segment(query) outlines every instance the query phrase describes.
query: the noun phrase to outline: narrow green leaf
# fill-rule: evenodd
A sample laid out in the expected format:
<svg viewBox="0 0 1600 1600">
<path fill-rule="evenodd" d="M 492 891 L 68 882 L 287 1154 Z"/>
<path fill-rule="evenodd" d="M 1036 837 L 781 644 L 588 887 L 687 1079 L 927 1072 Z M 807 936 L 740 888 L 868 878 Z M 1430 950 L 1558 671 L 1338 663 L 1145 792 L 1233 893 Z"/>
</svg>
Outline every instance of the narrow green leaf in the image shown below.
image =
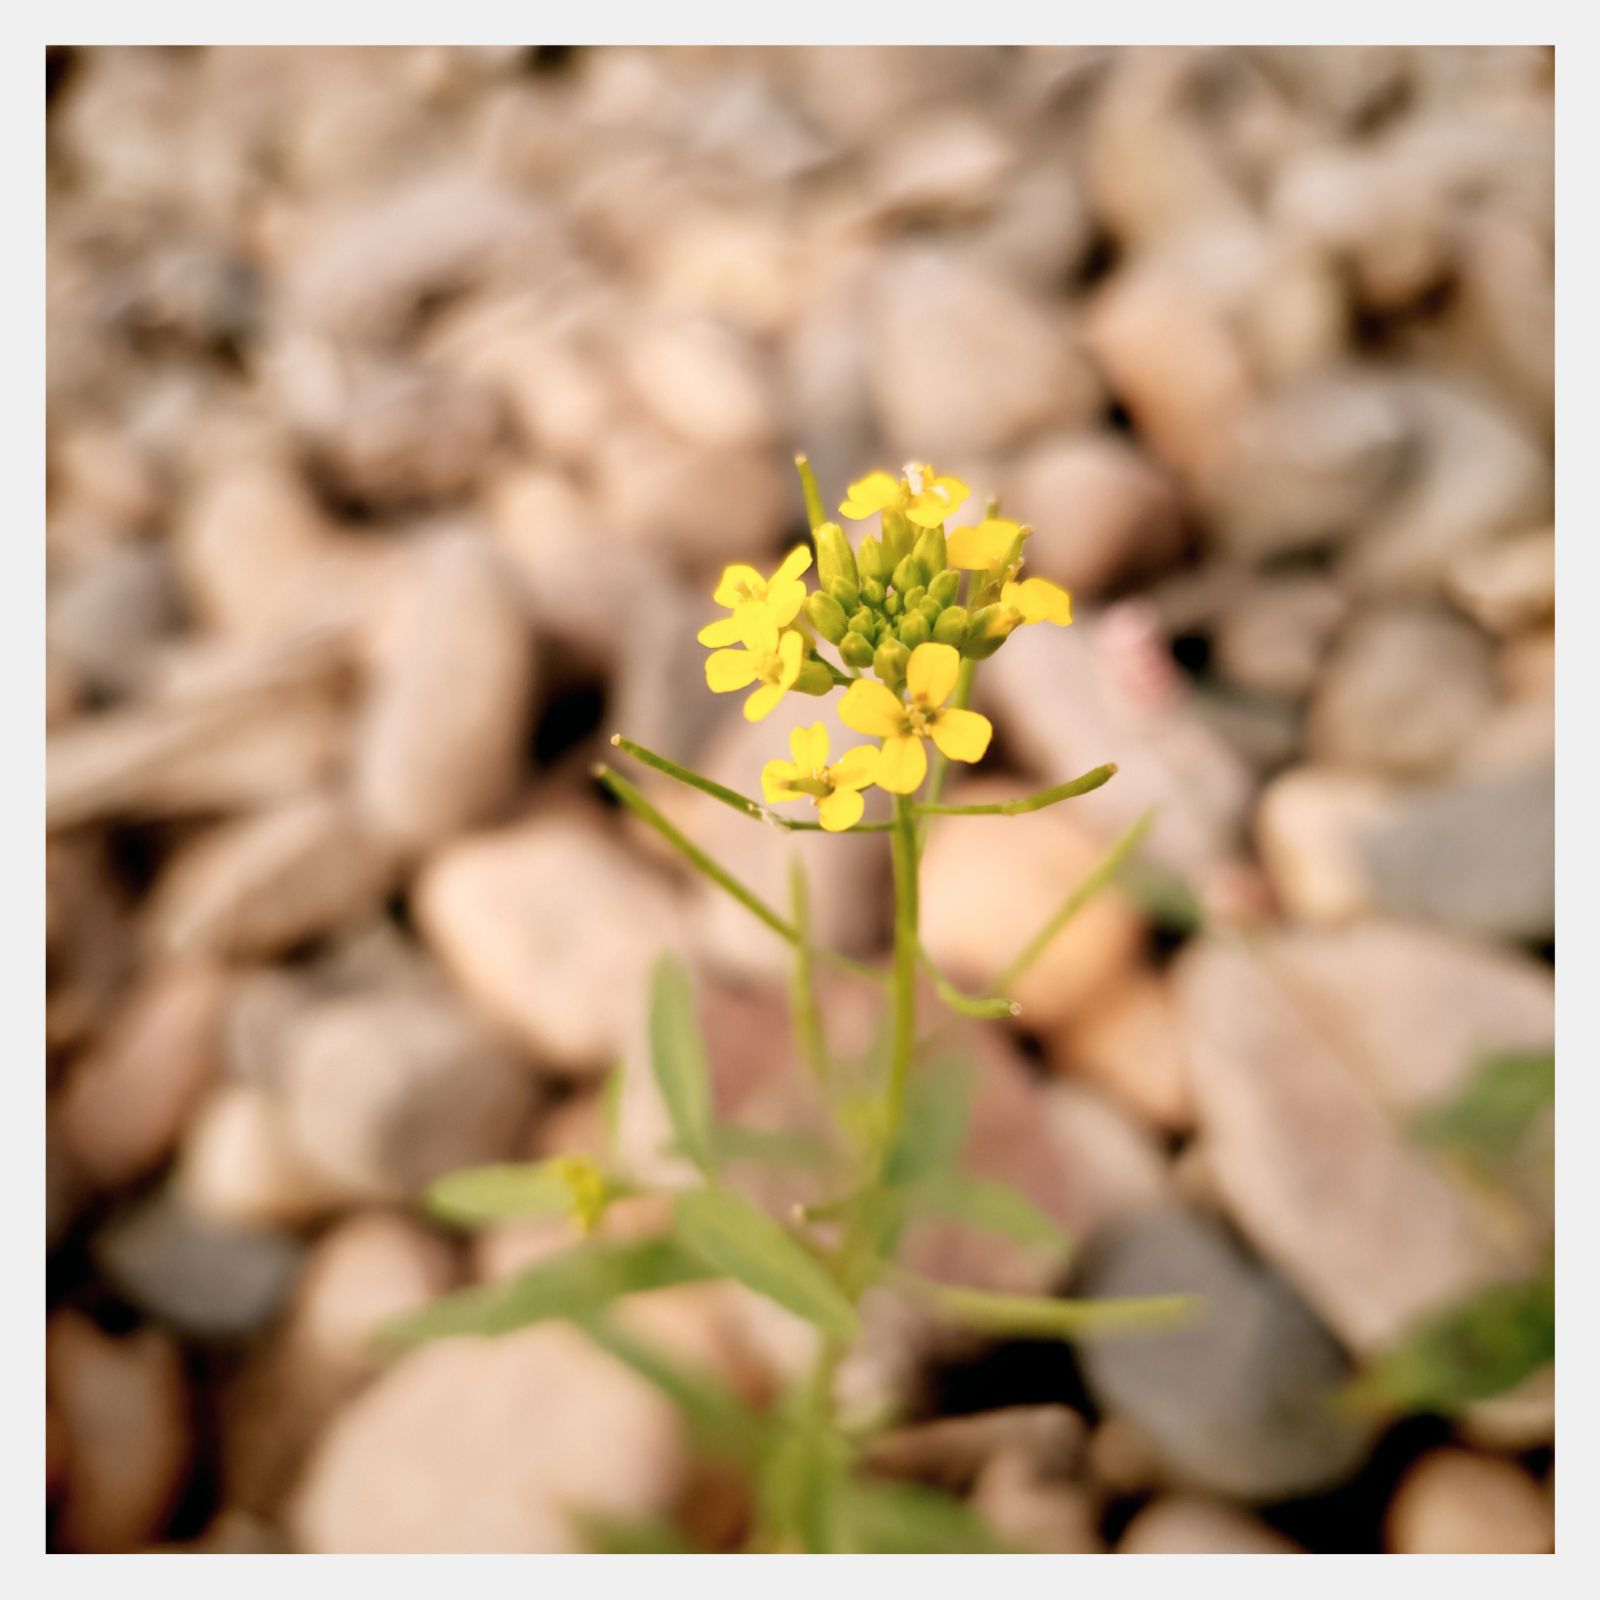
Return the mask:
<svg viewBox="0 0 1600 1600">
<path fill-rule="evenodd" d="M 1503 1054 L 1486 1057 L 1459 1094 L 1423 1115 L 1415 1125 L 1416 1136 L 1425 1143 L 1453 1148 L 1492 1166 L 1511 1157 L 1539 1114 L 1554 1101 L 1555 1069 L 1553 1050 Z"/>
<path fill-rule="evenodd" d="M 1180 1323 L 1198 1310 L 1202 1297 L 1180 1293 L 1131 1298 L 1071 1299 L 995 1292 L 939 1283 L 889 1263 L 882 1271 L 882 1280 L 923 1303 L 947 1320 L 997 1335 L 1069 1339 L 1134 1333 L 1143 1329 L 1160 1329 Z"/>
<path fill-rule="evenodd" d="M 1468 1403 L 1501 1394 L 1555 1358 L 1555 1315 L 1553 1270 L 1547 1267 L 1524 1281 L 1491 1286 L 1419 1325 L 1351 1386 L 1356 1401 L 1377 1400 L 1412 1411 L 1453 1412 Z"/>
<path fill-rule="evenodd" d="M 426 1192 L 425 1203 L 429 1211 L 441 1220 L 462 1226 L 475 1226 L 509 1218 L 563 1213 L 571 1205 L 572 1191 L 556 1160 L 538 1162 L 478 1166 L 453 1171 L 434 1181 Z"/>
<path fill-rule="evenodd" d="M 828 1142 L 820 1136 L 804 1132 L 759 1129 L 737 1124 L 718 1123 L 711 1132 L 711 1147 L 718 1164 L 742 1161 L 817 1169 L 830 1165 L 836 1156 Z"/>
<path fill-rule="evenodd" d="M 768 1215 L 729 1190 L 707 1189 L 682 1194 L 675 1205 L 676 1235 L 684 1250 L 715 1272 L 737 1280 L 844 1340 L 855 1338 L 859 1321 L 852 1306 L 821 1264 Z"/>
<path fill-rule="evenodd" d="M 715 1169 L 711 1138 L 713 1119 L 710 1072 L 701 1036 L 689 974 L 680 959 L 663 955 L 653 969 L 649 1023 L 653 1073 L 673 1125 L 678 1146 L 707 1176 Z"/>
<path fill-rule="evenodd" d="M 380 1336 L 385 1343 L 405 1347 L 441 1337 L 502 1334 L 532 1323 L 556 1317 L 574 1317 L 597 1311 L 626 1295 L 708 1277 L 707 1268 L 667 1238 L 625 1242 L 588 1240 L 503 1282 L 479 1285 L 442 1298 L 410 1316 L 387 1325 Z"/>
<path fill-rule="evenodd" d="M 914 1199 L 929 1210 L 1031 1247 L 1067 1252 L 1072 1244 L 1066 1234 L 1028 1199 L 1009 1185 L 973 1177 L 949 1168 L 928 1173 L 915 1187 Z"/>
<path fill-rule="evenodd" d="M 1005 1549 L 982 1520 L 965 1504 L 924 1485 L 844 1477 L 833 1482 L 830 1528 L 837 1549 L 844 1553 L 899 1554 L 996 1554 Z"/>
<path fill-rule="evenodd" d="M 932 1171 L 950 1166 L 958 1154 L 966 1129 L 972 1084 L 972 1069 L 967 1059 L 951 1055 L 931 1061 L 910 1076 L 900 1134 L 884 1170 L 884 1182 L 896 1185 L 915 1184 Z"/>
</svg>

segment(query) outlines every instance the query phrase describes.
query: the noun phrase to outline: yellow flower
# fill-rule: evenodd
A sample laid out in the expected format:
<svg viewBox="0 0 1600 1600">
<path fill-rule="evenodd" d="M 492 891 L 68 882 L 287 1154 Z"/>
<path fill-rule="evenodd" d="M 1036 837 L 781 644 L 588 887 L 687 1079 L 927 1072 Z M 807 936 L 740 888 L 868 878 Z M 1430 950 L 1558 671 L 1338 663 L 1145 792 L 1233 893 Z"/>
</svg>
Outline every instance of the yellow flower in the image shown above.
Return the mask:
<svg viewBox="0 0 1600 1600">
<path fill-rule="evenodd" d="M 891 510 L 903 513 L 911 523 L 924 528 L 939 526 L 966 501 L 970 492 L 967 485 L 953 476 L 938 476 L 932 466 L 913 462 L 905 468 L 905 477 L 897 479 L 885 471 L 877 471 L 850 485 L 847 497 L 840 507 L 841 514 L 853 520 L 862 520 L 878 513 Z"/>
<path fill-rule="evenodd" d="M 820 721 L 809 728 L 795 728 L 789 740 L 794 761 L 772 760 L 763 767 L 761 777 L 764 797 L 770 805 L 809 797 L 817 807 L 821 824 L 826 831 L 842 831 L 853 826 L 864 813 L 864 800 L 859 791 L 874 781 L 880 757 L 877 749 L 864 745 L 849 750 L 833 765 L 828 765 L 829 738 L 827 730 Z"/>
<path fill-rule="evenodd" d="M 977 525 L 951 530 L 947 536 L 947 558 L 951 566 L 967 570 L 988 571 L 1004 560 L 1019 536 L 1026 538 L 1028 531 L 1016 522 L 1001 518 L 987 518 Z"/>
<path fill-rule="evenodd" d="M 1001 592 L 1000 604 L 1016 616 L 1022 624 L 1050 622 L 1063 627 L 1072 621 L 1071 596 L 1069 592 L 1042 578 L 1035 577 L 1004 583 Z"/>
<path fill-rule="evenodd" d="M 902 701 L 882 683 L 861 678 L 850 685 L 840 706 L 840 720 L 855 731 L 884 740 L 875 781 L 880 788 L 899 794 L 911 794 L 921 785 L 928 766 L 923 740 L 931 736 L 938 750 L 949 759 L 972 763 L 981 760 L 993 733 L 988 719 L 973 711 L 943 706 L 956 686 L 961 657 L 955 648 L 941 643 L 923 643 L 912 652 L 905 672 L 909 701 Z"/>
<path fill-rule="evenodd" d="M 762 720 L 777 705 L 799 677 L 805 652 L 805 643 L 797 629 L 780 630 L 764 605 L 742 605 L 731 620 L 737 624 L 744 649 L 717 649 L 706 659 L 706 678 L 709 688 L 716 693 L 735 692 L 757 682 L 759 686 L 744 704 L 744 717 L 752 722 Z"/>
<path fill-rule="evenodd" d="M 715 602 L 735 613 L 707 624 L 697 634 L 698 642 L 713 647 L 730 645 L 743 638 L 738 621 L 739 614 L 746 606 L 763 609 L 779 629 L 785 627 L 795 619 L 807 593 L 800 576 L 811 566 L 811 551 L 802 545 L 791 551 L 770 579 L 766 579 L 753 567 L 739 563 L 726 567 L 713 596 Z"/>
</svg>

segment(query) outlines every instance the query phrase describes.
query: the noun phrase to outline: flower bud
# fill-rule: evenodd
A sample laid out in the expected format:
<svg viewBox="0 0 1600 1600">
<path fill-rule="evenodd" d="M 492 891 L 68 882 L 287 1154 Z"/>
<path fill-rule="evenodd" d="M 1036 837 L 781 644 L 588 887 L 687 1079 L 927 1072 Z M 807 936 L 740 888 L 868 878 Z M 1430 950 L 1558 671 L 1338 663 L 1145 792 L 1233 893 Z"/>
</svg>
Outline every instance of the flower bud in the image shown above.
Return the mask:
<svg viewBox="0 0 1600 1600">
<path fill-rule="evenodd" d="M 837 523 L 827 522 L 816 529 L 814 535 L 817 552 L 818 577 L 822 587 L 829 588 L 835 579 L 843 579 L 853 585 L 858 581 L 855 559 L 843 530 Z"/>
<path fill-rule="evenodd" d="M 804 610 L 808 619 L 821 637 L 831 643 L 837 644 L 847 629 L 848 619 L 842 606 L 830 595 L 816 590 L 808 595 L 804 603 Z"/>
<path fill-rule="evenodd" d="M 826 584 L 826 592 L 833 597 L 847 614 L 854 612 L 860 604 L 860 592 L 856 580 L 837 577 Z"/>
<path fill-rule="evenodd" d="M 910 650 L 896 639 L 890 638 L 883 641 L 876 649 L 873 656 L 873 669 L 881 680 L 891 688 L 897 689 L 903 684 L 910 655 Z"/>
<path fill-rule="evenodd" d="M 875 638 L 877 630 L 877 619 L 875 613 L 865 607 L 861 607 L 852 613 L 848 620 L 848 629 L 870 639 Z"/>
<path fill-rule="evenodd" d="M 866 587 L 868 580 L 883 581 L 893 564 L 885 561 L 882 545 L 876 537 L 869 536 L 863 539 L 856 555 L 856 563 L 862 588 Z"/>
<path fill-rule="evenodd" d="M 870 639 L 862 633 L 853 630 L 846 633 L 839 644 L 839 653 L 842 660 L 851 667 L 859 671 L 864 671 L 872 665 L 874 658 L 874 647 Z"/>
<path fill-rule="evenodd" d="M 932 633 L 928 620 L 918 611 L 909 611 L 900 622 L 897 631 L 897 637 L 908 650 L 915 650 L 918 645 L 928 642 Z"/>
<path fill-rule="evenodd" d="M 930 625 L 934 624 L 946 608 L 930 596 L 925 598 L 914 608 L 927 619 Z"/>
<path fill-rule="evenodd" d="M 969 626 L 969 615 L 965 608 L 958 606 L 950 606 L 940 613 L 932 628 L 932 637 L 937 642 L 959 648 L 963 645 Z"/>
<path fill-rule="evenodd" d="M 953 604 L 959 592 L 961 580 L 961 574 L 959 570 L 947 567 L 934 576 L 928 586 L 928 594 L 942 606 Z"/>
<path fill-rule="evenodd" d="M 899 562 L 893 570 L 892 581 L 894 588 L 903 595 L 913 588 L 922 587 L 925 591 L 929 576 L 916 559 L 908 556 Z"/>
<path fill-rule="evenodd" d="M 927 592 L 923 586 L 915 586 L 904 593 L 903 598 L 906 611 L 910 612 L 918 609 Z"/>
<path fill-rule="evenodd" d="M 899 593 L 891 592 L 886 597 L 881 608 L 889 617 L 897 617 L 904 611 L 904 603 Z"/>
<path fill-rule="evenodd" d="M 825 663 L 813 656 L 803 663 L 793 688 L 800 693 L 816 696 L 828 694 L 834 683 L 834 676 Z"/>
<path fill-rule="evenodd" d="M 926 574 L 935 575 L 947 568 L 946 540 L 942 527 L 936 526 L 922 531 L 914 546 L 913 555 Z"/>
<path fill-rule="evenodd" d="M 878 607 L 883 605 L 887 591 L 883 582 L 876 578 L 870 578 L 863 581 L 861 585 L 861 599 L 867 606 Z"/>
<path fill-rule="evenodd" d="M 962 648 L 962 654 L 971 659 L 983 659 L 993 654 L 1005 641 L 1017 624 L 1017 615 L 1007 607 L 995 604 L 984 607 L 971 617 L 967 636 Z"/>
<path fill-rule="evenodd" d="M 909 554 L 912 548 L 914 531 L 902 512 L 893 508 L 884 510 L 881 520 L 883 549 L 886 565 L 890 570 Z"/>
</svg>

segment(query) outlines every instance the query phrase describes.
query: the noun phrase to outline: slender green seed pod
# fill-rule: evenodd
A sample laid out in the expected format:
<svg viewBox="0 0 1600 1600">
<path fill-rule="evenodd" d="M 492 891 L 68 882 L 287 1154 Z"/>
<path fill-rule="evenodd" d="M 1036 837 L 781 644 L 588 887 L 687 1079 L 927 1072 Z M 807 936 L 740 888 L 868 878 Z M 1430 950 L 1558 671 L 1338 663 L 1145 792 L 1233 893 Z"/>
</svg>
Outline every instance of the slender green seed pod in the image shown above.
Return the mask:
<svg viewBox="0 0 1600 1600">
<path fill-rule="evenodd" d="M 969 626 L 969 616 L 964 607 L 952 606 L 942 611 L 932 626 L 932 637 L 937 642 L 960 648 L 964 643 Z"/>
<path fill-rule="evenodd" d="M 954 603 L 960 590 L 961 574 L 959 570 L 947 567 L 933 577 L 928 587 L 929 596 L 939 602 L 940 606 L 947 606 Z"/>
<path fill-rule="evenodd" d="M 877 578 L 864 579 L 860 587 L 862 602 L 869 606 L 879 607 L 883 605 L 887 592 L 884 582 Z"/>
<path fill-rule="evenodd" d="M 858 581 L 855 559 L 843 530 L 837 523 L 826 522 L 815 530 L 819 581 L 824 589 L 829 588 L 835 579 L 842 579 L 853 585 Z"/>
<path fill-rule="evenodd" d="M 917 646 L 929 641 L 932 631 L 927 619 L 918 611 L 910 611 L 902 619 L 897 630 L 897 638 L 909 650 L 915 650 Z"/>
<path fill-rule="evenodd" d="M 834 675 L 823 661 L 813 656 L 803 664 L 793 687 L 798 692 L 809 695 L 818 696 L 827 694 L 834 686 Z"/>
<path fill-rule="evenodd" d="M 842 660 L 851 667 L 859 671 L 864 671 L 872 666 L 874 659 L 874 644 L 862 633 L 851 631 L 845 634 L 839 645 L 839 653 Z"/>
<path fill-rule="evenodd" d="M 947 569 L 946 539 L 942 526 L 922 530 L 915 543 L 913 551 L 914 558 L 930 577 Z"/>
<path fill-rule="evenodd" d="M 853 613 L 860 604 L 860 594 L 858 584 L 852 579 L 836 577 L 825 585 L 826 592 L 834 598 L 847 614 Z"/>
<path fill-rule="evenodd" d="M 821 637 L 831 643 L 837 644 L 845 632 L 848 624 L 848 618 L 843 608 L 832 596 L 821 591 L 814 591 L 805 599 L 804 608 L 806 616 Z"/>
<path fill-rule="evenodd" d="M 862 540 L 855 558 L 861 585 L 864 589 L 869 580 L 883 581 L 893 566 L 885 560 L 882 544 L 876 537 L 868 536 Z"/>
<path fill-rule="evenodd" d="M 884 683 L 897 690 L 905 679 L 906 668 L 911 652 L 897 639 L 887 638 L 877 647 L 873 656 L 873 669 Z"/>
</svg>

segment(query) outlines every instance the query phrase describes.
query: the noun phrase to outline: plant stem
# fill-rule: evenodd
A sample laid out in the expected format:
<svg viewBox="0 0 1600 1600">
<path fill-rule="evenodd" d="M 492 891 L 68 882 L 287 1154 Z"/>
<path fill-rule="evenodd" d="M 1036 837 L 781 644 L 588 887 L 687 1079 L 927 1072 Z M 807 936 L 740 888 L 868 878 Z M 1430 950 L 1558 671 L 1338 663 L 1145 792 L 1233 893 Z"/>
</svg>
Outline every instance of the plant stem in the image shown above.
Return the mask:
<svg viewBox="0 0 1600 1600">
<path fill-rule="evenodd" d="M 942 753 L 935 755 L 925 801 L 920 808 L 925 814 L 938 803 L 942 794 L 950 763 Z M 961 660 L 955 691 L 950 704 L 953 709 L 965 709 L 969 705 L 977 662 L 965 657 Z M 926 832 L 927 825 L 925 821 L 919 825 L 919 845 Z"/>
<path fill-rule="evenodd" d="M 1186 1293 L 1122 1299 L 1070 1300 L 991 1292 L 938 1283 L 890 1264 L 882 1272 L 883 1279 L 922 1301 L 952 1321 L 997 1334 L 1071 1338 L 1170 1327 L 1180 1323 L 1197 1309 L 1200 1297 Z"/>
<path fill-rule="evenodd" d="M 892 847 L 895 900 L 894 954 L 892 987 L 893 1041 L 885 1098 L 879 1166 L 880 1174 L 896 1142 L 903 1114 L 916 1030 L 916 1001 L 915 990 L 918 944 L 918 851 L 914 806 L 908 797 L 896 795 Z"/>
<path fill-rule="evenodd" d="M 808 886 L 804 869 L 798 858 L 790 862 L 791 913 L 798 935 L 792 997 L 797 1029 L 803 1052 L 818 1084 L 826 1088 L 829 1076 L 826 1042 L 813 979 Z"/>
</svg>

